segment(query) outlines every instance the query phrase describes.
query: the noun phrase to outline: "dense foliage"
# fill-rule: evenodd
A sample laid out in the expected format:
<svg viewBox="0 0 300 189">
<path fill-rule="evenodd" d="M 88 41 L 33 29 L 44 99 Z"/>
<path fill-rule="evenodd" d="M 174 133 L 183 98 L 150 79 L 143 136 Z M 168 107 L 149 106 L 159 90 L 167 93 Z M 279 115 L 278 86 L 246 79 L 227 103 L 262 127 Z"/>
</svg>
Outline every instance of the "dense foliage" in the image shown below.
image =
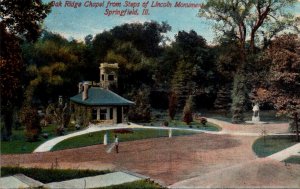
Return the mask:
<svg viewBox="0 0 300 189">
<path fill-rule="evenodd" d="M 266 55 L 269 59 L 270 63 L 270 68 L 267 81 L 267 84 L 257 89 L 257 94 L 258 98 L 262 101 L 271 101 L 277 110 L 279 114 L 288 114 L 291 118 L 291 129 L 297 133 L 297 140 L 300 141 L 299 131 L 300 99 L 300 42 L 297 35 L 282 35 L 284 36 L 277 37 L 276 40 L 272 41 L 270 50 L 266 51 Z"/>
<path fill-rule="evenodd" d="M 0 61 L 0 70 L 1 74 L 0 78 L 1 104 L 1 117 L 4 121 L 4 127 L 1 123 L 1 139 L 5 140 L 9 140 L 11 135 L 11 130 L 13 122 L 13 116 L 14 110 L 20 100 L 21 78 L 23 67 L 23 62 L 21 54 L 20 43 L 21 40 L 25 40 L 29 42 L 35 41 L 40 35 L 40 25 L 50 11 L 50 4 L 45 4 L 40 0 L 25 0 L 21 1 L 15 0 L 3 0 L 0 4 L 0 42 L 1 46 Z"/>
<path fill-rule="evenodd" d="M 22 107 L 20 116 L 21 122 L 25 127 L 26 128 L 25 133 L 25 134 L 27 141 L 31 141 L 32 142 L 37 141 L 40 133 L 41 132 L 40 119 L 39 117 L 36 109 L 26 105 Z"/>
<path fill-rule="evenodd" d="M 243 122 L 243 110 L 247 102 L 247 75 L 250 71 L 254 73 L 257 70 L 253 69 L 250 70 L 246 68 L 252 64 L 254 59 L 256 58 L 261 46 L 263 50 L 268 47 L 270 43 L 279 32 L 295 30 L 297 33 L 299 28 L 295 21 L 295 16 L 284 9 L 293 5 L 298 1 L 296 0 L 261 0 L 257 1 L 249 0 L 242 1 L 236 0 L 226 0 L 222 1 L 206 0 L 202 9 L 200 9 L 200 15 L 204 17 L 215 21 L 215 28 L 221 39 L 225 37 L 235 41 L 237 49 L 239 61 L 235 68 L 234 83 L 232 93 L 232 103 L 231 107 L 233 118 L 232 116 L 232 121 L 238 123 Z"/>
</svg>

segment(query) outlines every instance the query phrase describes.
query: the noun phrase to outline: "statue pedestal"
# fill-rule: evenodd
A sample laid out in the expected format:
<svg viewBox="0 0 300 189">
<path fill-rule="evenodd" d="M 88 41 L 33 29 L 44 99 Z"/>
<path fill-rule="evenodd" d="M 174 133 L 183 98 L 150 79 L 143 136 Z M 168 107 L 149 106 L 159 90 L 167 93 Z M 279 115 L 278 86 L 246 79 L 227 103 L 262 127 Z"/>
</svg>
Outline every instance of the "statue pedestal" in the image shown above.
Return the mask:
<svg viewBox="0 0 300 189">
<path fill-rule="evenodd" d="M 252 122 L 256 123 L 254 122 L 260 122 L 260 117 L 258 116 L 252 116 Z"/>
<path fill-rule="evenodd" d="M 260 121 L 260 117 L 258 116 L 252 116 L 252 120 L 250 121 L 246 121 L 246 123 L 251 124 L 265 124 L 268 122 L 264 122 Z"/>
<path fill-rule="evenodd" d="M 252 112 L 253 110 L 253 114 L 252 119 L 251 121 L 246 121 L 246 123 L 253 124 L 266 124 L 266 122 L 262 122 L 260 121 L 259 110 L 259 105 L 257 102 L 253 107 Z"/>
</svg>

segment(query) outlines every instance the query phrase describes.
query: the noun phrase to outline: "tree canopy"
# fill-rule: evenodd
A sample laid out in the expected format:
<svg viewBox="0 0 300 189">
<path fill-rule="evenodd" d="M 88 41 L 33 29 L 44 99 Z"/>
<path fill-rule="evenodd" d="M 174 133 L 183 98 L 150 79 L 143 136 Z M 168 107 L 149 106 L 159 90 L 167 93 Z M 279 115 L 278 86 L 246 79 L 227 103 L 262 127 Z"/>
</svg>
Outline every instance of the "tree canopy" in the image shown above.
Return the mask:
<svg viewBox="0 0 300 189">
<path fill-rule="evenodd" d="M 43 4 L 41 0 L 24 0 L 20 1 L 16 0 L 4 0 L 0 2 L 0 29 L 1 35 L 0 39 L 1 49 L 0 58 L 1 62 L 0 69 L 1 74 L 0 78 L 1 88 L 1 115 L 3 118 L 5 127 L 1 128 L 2 138 L 6 140 L 10 138 L 12 123 L 13 123 L 12 116 L 14 107 L 20 95 L 16 95 L 21 88 L 21 76 L 23 68 L 23 63 L 20 46 L 19 44 L 20 40 L 34 41 L 39 37 L 41 24 L 50 11 L 50 4 Z"/>
<path fill-rule="evenodd" d="M 216 21 L 215 29 L 222 35 L 224 34 L 229 35 L 229 34 L 239 40 L 241 48 L 246 48 L 247 40 L 250 40 L 249 44 L 252 51 L 255 51 L 255 43 L 270 41 L 275 35 L 284 30 L 295 28 L 294 22 L 296 17 L 293 14 L 286 10 L 289 7 L 294 5 L 298 0 L 247 0 L 243 1 L 235 0 L 225 0 L 223 1 L 207 0 L 203 9 L 200 9 L 200 15 Z"/>
</svg>

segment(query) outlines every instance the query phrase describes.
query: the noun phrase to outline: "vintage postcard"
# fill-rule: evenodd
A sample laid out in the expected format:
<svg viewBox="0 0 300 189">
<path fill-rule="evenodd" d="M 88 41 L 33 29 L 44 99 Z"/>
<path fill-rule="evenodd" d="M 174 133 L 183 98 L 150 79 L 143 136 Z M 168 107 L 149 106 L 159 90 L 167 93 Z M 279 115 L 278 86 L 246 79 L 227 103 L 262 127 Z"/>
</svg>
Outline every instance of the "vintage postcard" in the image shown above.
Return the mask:
<svg viewBox="0 0 300 189">
<path fill-rule="evenodd" d="M 83 0 L 0 0 L 0 36 L 1 150 L 1 169 L 0 188 L 139 188 L 300 188 L 300 37 L 300 0 Z"/>
</svg>

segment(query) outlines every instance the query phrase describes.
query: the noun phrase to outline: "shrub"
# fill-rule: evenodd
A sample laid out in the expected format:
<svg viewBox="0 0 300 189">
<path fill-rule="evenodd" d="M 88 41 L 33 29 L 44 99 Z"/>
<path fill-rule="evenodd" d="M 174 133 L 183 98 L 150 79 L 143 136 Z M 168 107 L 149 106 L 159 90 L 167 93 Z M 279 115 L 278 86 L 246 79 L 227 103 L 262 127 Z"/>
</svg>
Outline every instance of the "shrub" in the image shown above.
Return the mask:
<svg viewBox="0 0 300 189">
<path fill-rule="evenodd" d="M 51 124 L 53 121 L 51 116 L 50 115 L 46 115 L 44 116 L 44 120 L 47 124 Z"/>
<path fill-rule="evenodd" d="M 112 131 L 115 133 L 123 134 L 127 133 L 131 133 L 135 132 L 131 129 L 116 129 Z"/>
<path fill-rule="evenodd" d="M 201 117 L 200 119 L 200 123 L 205 126 L 207 122 L 207 119 L 205 117 Z"/>
<path fill-rule="evenodd" d="M 183 114 L 183 120 L 185 123 L 189 125 L 193 120 L 192 111 L 193 101 L 192 96 L 188 96 L 190 97 L 188 98 L 184 107 Z"/>
<path fill-rule="evenodd" d="M 167 127 L 169 124 L 169 122 L 168 121 L 164 121 L 163 123 L 164 124 L 162 125 Z"/>
<path fill-rule="evenodd" d="M 56 134 L 59 136 L 61 136 L 65 134 L 65 129 L 61 127 L 57 128 L 56 129 Z"/>
<path fill-rule="evenodd" d="M 21 120 L 22 124 L 24 124 L 26 128 L 25 132 L 26 140 L 32 142 L 37 141 L 40 133 L 41 131 L 40 122 L 37 110 L 34 108 L 30 106 L 26 106 L 26 105 L 22 107 L 21 114 Z"/>
<path fill-rule="evenodd" d="M 168 110 L 169 116 L 171 119 L 172 120 L 173 120 L 176 114 L 177 102 L 177 96 L 175 92 L 171 92 L 169 96 L 169 108 Z"/>
<path fill-rule="evenodd" d="M 48 139 L 49 135 L 48 133 L 43 133 L 42 136 L 43 138 Z"/>
<path fill-rule="evenodd" d="M 75 127 L 76 130 L 80 130 L 80 128 L 81 128 L 79 124 L 76 124 Z"/>
<path fill-rule="evenodd" d="M 151 108 L 149 100 L 150 90 L 151 89 L 147 86 L 142 86 L 141 88 L 137 90 L 133 90 L 133 91 L 129 96 L 135 103 L 135 104 L 134 108 L 130 108 L 128 113 L 128 117 L 130 120 L 144 122 L 149 122 L 151 119 Z"/>
<path fill-rule="evenodd" d="M 155 117 L 155 118 L 160 119 L 162 116 L 160 114 L 156 114 Z"/>
</svg>

